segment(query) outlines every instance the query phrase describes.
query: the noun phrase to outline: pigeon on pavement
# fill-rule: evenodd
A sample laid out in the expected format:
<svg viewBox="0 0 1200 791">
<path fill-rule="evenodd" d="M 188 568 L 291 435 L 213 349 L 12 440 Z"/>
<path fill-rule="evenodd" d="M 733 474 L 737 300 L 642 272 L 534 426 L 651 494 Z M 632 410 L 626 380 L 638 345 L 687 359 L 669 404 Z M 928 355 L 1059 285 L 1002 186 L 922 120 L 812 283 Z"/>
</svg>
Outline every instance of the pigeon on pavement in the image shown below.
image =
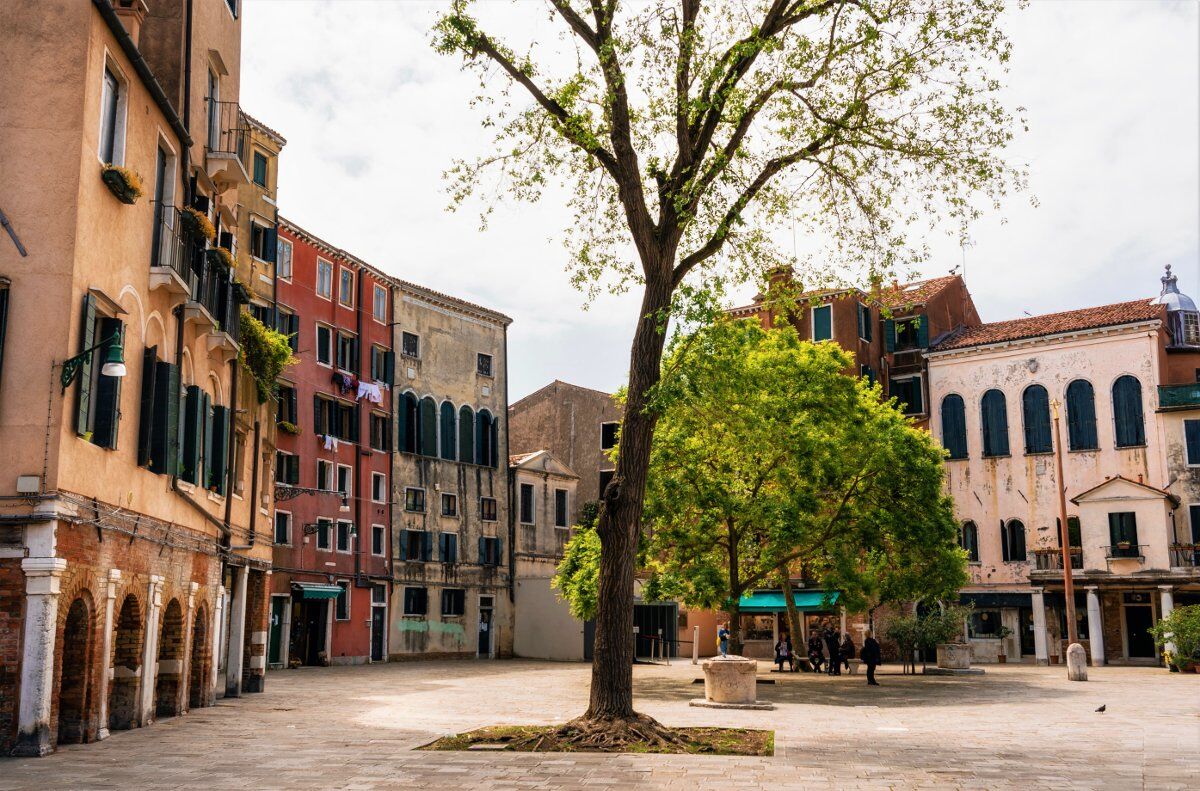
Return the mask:
<svg viewBox="0 0 1200 791">
<path fill-rule="evenodd" d="M 1102 705 L 1098 708 L 1095 711 L 1099 713 L 1102 713 L 1106 711 L 1106 704 Z"/>
</svg>

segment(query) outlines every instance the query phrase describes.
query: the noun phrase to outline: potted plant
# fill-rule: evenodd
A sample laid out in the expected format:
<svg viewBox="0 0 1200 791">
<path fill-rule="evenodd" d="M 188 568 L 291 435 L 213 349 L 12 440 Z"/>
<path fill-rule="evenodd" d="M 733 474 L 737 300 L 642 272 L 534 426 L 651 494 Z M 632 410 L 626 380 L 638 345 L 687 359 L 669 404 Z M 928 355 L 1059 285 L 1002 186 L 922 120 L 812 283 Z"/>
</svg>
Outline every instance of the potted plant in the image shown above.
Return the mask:
<svg viewBox="0 0 1200 791">
<path fill-rule="evenodd" d="M 231 253 L 228 249 L 221 247 L 213 247 L 206 250 L 206 255 L 210 263 L 215 264 L 219 263 L 228 269 L 232 269 L 234 265 L 234 261 Z"/>
<path fill-rule="evenodd" d="M 1173 652 L 1163 651 L 1168 667 L 1174 667 L 1184 673 L 1196 673 L 1197 657 L 1200 653 L 1200 605 L 1189 605 L 1175 608 L 1171 614 L 1150 628 L 1150 632 L 1159 648 L 1164 650 L 1168 643 L 1174 647 Z"/>
<path fill-rule="evenodd" d="M 214 241 L 216 234 L 215 227 L 205 214 L 192 207 L 185 207 L 180 212 L 181 223 L 186 234 L 195 241 L 205 240 L 209 242 Z"/>
<path fill-rule="evenodd" d="M 279 430 L 287 434 L 295 436 L 300 434 L 301 429 L 296 424 L 286 421 L 281 421 L 276 424 Z"/>
<path fill-rule="evenodd" d="M 128 204 L 134 204 L 143 193 L 143 186 L 140 178 L 131 170 L 117 165 L 109 164 L 102 167 L 102 179 L 111 192 L 122 202 Z"/>
<path fill-rule="evenodd" d="M 1012 630 L 1005 626 L 1001 625 L 997 630 L 996 634 L 1000 642 L 999 648 L 998 659 L 998 663 L 1006 663 L 1007 658 L 1006 653 L 1006 640 L 1013 634 Z"/>
</svg>

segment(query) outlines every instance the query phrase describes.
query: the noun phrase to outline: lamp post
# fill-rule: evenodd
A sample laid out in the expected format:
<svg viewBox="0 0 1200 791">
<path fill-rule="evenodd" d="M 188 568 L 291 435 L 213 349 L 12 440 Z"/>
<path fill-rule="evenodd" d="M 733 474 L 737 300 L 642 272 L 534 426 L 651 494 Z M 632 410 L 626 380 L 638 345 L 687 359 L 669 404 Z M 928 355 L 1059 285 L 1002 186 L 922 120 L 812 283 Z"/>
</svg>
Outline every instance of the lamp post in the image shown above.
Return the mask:
<svg viewBox="0 0 1200 791">
<path fill-rule="evenodd" d="M 77 355 L 63 361 L 60 381 L 63 394 L 73 382 L 83 365 L 96 350 L 106 347 L 104 362 L 100 373 L 105 376 L 118 378 L 126 376 L 127 372 L 123 357 L 123 347 L 120 342 L 120 333 L 118 332 Z"/>
<path fill-rule="evenodd" d="M 1067 625 L 1068 649 L 1068 677 L 1073 680 L 1086 680 L 1086 664 L 1082 669 L 1082 674 L 1073 671 L 1071 659 L 1072 649 L 1077 649 L 1076 653 L 1082 657 L 1083 650 L 1078 641 L 1070 540 L 1066 502 L 1060 423 L 1060 401 L 1056 399 L 1051 402 L 1053 410 L 1054 434 L 1054 446 L 1056 466 L 1056 483 L 1059 507 L 1059 526 L 1063 571 L 1065 608 Z"/>
</svg>

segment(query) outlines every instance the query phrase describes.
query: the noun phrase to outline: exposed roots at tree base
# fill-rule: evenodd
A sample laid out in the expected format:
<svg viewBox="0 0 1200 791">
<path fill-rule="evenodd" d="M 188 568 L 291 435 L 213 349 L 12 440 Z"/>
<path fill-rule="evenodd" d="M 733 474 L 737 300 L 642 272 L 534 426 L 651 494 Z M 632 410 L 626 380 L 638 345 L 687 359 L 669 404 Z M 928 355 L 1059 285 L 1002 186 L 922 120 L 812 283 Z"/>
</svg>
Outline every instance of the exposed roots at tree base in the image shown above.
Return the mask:
<svg viewBox="0 0 1200 791">
<path fill-rule="evenodd" d="M 682 751 L 688 744 L 687 739 L 674 730 L 645 715 L 635 713 L 632 717 L 597 718 L 584 716 L 571 721 L 553 730 L 528 739 L 518 749 L 525 747 L 534 751 L 543 750 L 567 750 L 620 752 L 632 749 L 670 749 Z"/>
</svg>

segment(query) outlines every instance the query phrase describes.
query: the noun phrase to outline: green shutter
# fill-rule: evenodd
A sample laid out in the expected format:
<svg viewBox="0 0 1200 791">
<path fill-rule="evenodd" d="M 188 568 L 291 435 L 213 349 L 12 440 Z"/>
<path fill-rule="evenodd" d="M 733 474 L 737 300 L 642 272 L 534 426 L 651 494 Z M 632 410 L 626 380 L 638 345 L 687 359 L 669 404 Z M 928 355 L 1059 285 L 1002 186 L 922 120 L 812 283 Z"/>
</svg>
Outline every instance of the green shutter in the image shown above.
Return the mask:
<svg viewBox="0 0 1200 791">
<path fill-rule="evenodd" d="M 117 448 L 122 377 L 113 377 L 101 375 L 97 378 L 96 389 L 97 389 L 92 419 L 94 432 L 92 441 L 102 447 L 113 449 Z M 118 319 L 105 317 L 98 320 L 99 342 L 103 342 L 115 336 L 115 341 L 98 349 L 89 356 L 95 358 L 99 358 L 96 364 L 103 364 L 104 356 L 111 344 L 123 348 L 124 338 L 124 324 Z"/>
<path fill-rule="evenodd" d="M 226 407 L 216 406 L 213 411 L 212 461 L 210 467 L 209 487 L 216 486 L 218 492 L 223 495 L 227 493 L 228 461 L 231 411 Z"/>
<path fill-rule="evenodd" d="M 150 448 L 150 469 L 157 474 L 177 475 L 179 466 L 180 380 L 178 368 L 172 364 L 156 360 L 153 371 L 155 381 Z"/>
<path fill-rule="evenodd" d="M 76 428 L 77 434 L 84 435 L 91 429 L 90 412 L 91 405 L 92 363 L 93 355 L 86 355 L 79 368 L 78 378 Z M 95 342 L 94 334 L 96 315 L 96 301 L 94 296 L 89 293 L 84 296 L 80 352 L 91 348 Z"/>
<path fill-rule="evenodd" d="M 895 321 L 889 318 L 885 320 L 885 345 L 887 353 L 891 353 L 895 351 L 896 339 Z"/>
<path fill-rule="evenodd" d="M 474 463 L 474 412 L 469 406 L 464 405 L 459 410 L 458 461 L 466 463 Z"/>
<path fill-rule="evenodd" d="M 190 483 L 199 484 L 201 479 L 201 467 L 203 460 L 203 429 L 205 420 L 203 394 L 199 387 L 192 385 L 186 391 L 183 420 L 182 469 L 181 477 Z"/>
<path fill-rule="evenodd" d="M 486 538 L 480 537 L 478 540 L 479 564 L 485 565 L 487 561 L 487 553 Z"/>
<path fill-rule="evenodd" d="M 927 314 L 919 316 L 918 335 L 918 346 L 923 349 L 928 348 L 929 344 L 929 322 Z"/>
<path fill-rule="evenodd" d="M 421 560 L 427 562 L 432 559 L 432 533 L 428 531 L 423 531 L 422 533 Z"/>
<path fill-rule="evenodd" d="M 813 323 L 813 341 L 822 341 L 832 339 L 832 307 L 829 305 L 816 306 L 812 309 Z"/>
<path fill-rule="evenodd" d="M 150 347 L 144 350 L 141 372 L 141 387 L 139 405 L 139 427 L 137 460 L 138 466 L 147 466 L 152 462 L 153 414 L 155 403 L 156 381 L 157 347 Z"/>
<path fill-rule="evenodd" d="M 199 483 L 207 489 L 210 485 L 210 480 L 212 476 L 213 442 L 213 409 L 211 403 L 211 398 L 207 392 L 202 392 L 202 406 L 201 410 L 202 426 L 202 438 L 203 442 L 202 451 L 202 476 Z"/>
<path fill-rule="evenodd" d="M 395 353 L 389 350 L 384 352 L 384 364 L 383 381 L 390 386 L 394 385 L 395 381 Z"/>
</svg>

